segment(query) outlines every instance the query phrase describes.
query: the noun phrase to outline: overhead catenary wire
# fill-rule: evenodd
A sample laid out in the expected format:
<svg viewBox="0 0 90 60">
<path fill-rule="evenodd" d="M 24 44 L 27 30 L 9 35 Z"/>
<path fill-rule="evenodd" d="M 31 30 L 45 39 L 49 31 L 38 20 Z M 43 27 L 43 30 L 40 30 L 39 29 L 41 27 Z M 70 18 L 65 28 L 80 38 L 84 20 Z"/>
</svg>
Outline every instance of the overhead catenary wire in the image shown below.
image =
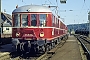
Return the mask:
<svg viewBox="0 0 90 60">
<path fill-rule="evenodd" d="M 80 13 L 79 14 L 77 14 L 78 20 L 80 20 L 80 14 L 81 14 L 84 6 L 84 2 L 81 8 Z M 85 1 L 84 1 L 85 2 Z"/>
<path fill-rule="evenodd" d="M 46 5 L 46 3 L 48 1 L 49 3 L 48 5 L 53 5 L 49 7 L 53 7 L 55 8 L 51 10 L 56 12 L 55 13 L 58 17 L 58 0 L 55 0 L 55 2 L 53 2 L 49 0 L 47 0 L 46 2 L 46 0 L 45 1 L 45 4 L 42 5 Z M 56 1 L 56 5 L 55 3 Z"/>
<path fill-rule="evenodd" d="M 84 17 L 82 17 L 86 15 L 84 14 L 87 14 L 89 10 L 86 4 L 86 0 L 84 0 L 83 5 L 82 7 L 79 15 L 78 18 L 80 21 L 82 18 L 82 21 Z M 83 10 L 85 10 L 87 11 L 83 14 L 81 14 Z M 84 9 L 84 7 L 86 8 L 88 9 Z M 82 15 L 81 17 L 79 16 Z"/>
</svg>

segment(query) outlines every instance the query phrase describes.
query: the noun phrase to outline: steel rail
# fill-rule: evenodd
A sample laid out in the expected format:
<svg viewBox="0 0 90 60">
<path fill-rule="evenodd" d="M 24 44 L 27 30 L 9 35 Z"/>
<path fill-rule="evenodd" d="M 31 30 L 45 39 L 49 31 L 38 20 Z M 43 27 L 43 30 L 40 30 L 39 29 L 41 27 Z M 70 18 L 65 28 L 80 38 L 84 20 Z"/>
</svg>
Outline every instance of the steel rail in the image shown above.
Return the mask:
<svg viewBox="0 0 90 60">
<path fill-rule="evenodd" d="M 90 52 L 88 49 L 85 45 L 83 41 L 87 42 L 88 44 L 90 44 L 90 41 L 86 40 L 86 39 L 80 36 L 76 36 L 76 37 L 79 41 L 81 44 L 84 50 L 88 60 L 90 60 Z M 84 40 L 82 41 L 82 40 Z"/>
</svg>

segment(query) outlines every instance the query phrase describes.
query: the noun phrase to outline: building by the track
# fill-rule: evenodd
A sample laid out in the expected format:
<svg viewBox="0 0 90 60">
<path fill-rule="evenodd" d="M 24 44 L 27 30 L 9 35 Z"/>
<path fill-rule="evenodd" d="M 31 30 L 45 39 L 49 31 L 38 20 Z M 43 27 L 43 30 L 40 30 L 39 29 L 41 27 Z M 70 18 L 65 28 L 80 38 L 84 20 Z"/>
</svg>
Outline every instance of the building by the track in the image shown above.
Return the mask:
<svg viewBox="0 0 90 60">
<path fill-rule="evenodd" d="M 10 37 L 12 33 L 12 16 L 9 14 L 5 13 L 1 13 L 1 37 L 4 37 L 9 36 Z"/>
<path fill-rule="evenodd" d="M 81 30 L 87 30 L 88 32 L 89 28 L 89 23 L 83 23 L 81 24 L 73 24 L 67 25 L 68 29 L 68 31 L 72 31 Z"/>
</svg>

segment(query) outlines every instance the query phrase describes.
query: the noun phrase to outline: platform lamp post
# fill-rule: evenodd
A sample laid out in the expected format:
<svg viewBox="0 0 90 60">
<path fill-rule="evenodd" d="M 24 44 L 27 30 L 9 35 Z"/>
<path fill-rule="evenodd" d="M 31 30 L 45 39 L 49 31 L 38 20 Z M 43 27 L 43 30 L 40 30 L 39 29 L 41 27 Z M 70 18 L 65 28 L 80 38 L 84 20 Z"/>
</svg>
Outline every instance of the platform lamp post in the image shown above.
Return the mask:
<svg viewBox="0 0 90 60">
<path fill-rule="evenodd" d="M 89 26 L 89 38 L 90 36 L 90 10 L 88 14 Z"/>
</svg>

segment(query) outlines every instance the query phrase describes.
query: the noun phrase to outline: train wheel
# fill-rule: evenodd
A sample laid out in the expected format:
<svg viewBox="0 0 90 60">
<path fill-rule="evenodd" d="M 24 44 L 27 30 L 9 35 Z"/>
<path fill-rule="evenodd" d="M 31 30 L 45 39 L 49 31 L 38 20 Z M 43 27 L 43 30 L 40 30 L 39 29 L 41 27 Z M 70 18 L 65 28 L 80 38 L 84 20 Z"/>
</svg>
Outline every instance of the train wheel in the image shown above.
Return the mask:
<svg viewBox="0 0 90 60">
<path fill-rule="evenodd" d="M 20 45 L 19 43 L 16 47 L 17 52 L 20 53 L 21 52 Z"/>
<path fill-rule="evenodd" d="M 58 38 L 55 42 L 55 45 L 58 44 Z"/>
<path fill-rule="evenodd" d="M 58 44 L 60 42 L 60 38 L 58 38 Z"/>
<path fill-rule="evenodd" d="M 29 52 L 28 44 L 24 44 L 22 47 L 24 48 L 24 52 Z"/>
<path fill-rule="evenodd" d="M 35 52 L 38 53 L 39 51 L 39 50 L 36 46 Z"/>
<path fill-rule="evenodd" d="M 2 45 L 3 44 L 0 40 L 0 45 Z"/>
<path fill-rule="evenodd" d="M 44 54 L 45 52 L 45 46 L 42 46 L 42 50 Z"/>
<path fill-rule="evenodd" d="M 37 53 L 39 52 L 39 46 L 35 45 L 34 48 L 34 52 Z"/>
<path fill-rule="evenodd" d="M 53 43 L 51 43 L 51 50 L 53 47 Z"/>
<path fill-rule="evenodd" d="M 45 53 L 45 46 L 39 46 L 38 52 L 41 54 Z"/>
<path fill-rule="evenodd" d="M 47 45 L 47 51 L 50 51 L 51 49 L 51 44 L 49 45 Z"/>
<path fill-rule="evenodd" d="M 55 46 L 55 42 L 53 42 L 52 45 L 53 49 Z"/>
</svg>

